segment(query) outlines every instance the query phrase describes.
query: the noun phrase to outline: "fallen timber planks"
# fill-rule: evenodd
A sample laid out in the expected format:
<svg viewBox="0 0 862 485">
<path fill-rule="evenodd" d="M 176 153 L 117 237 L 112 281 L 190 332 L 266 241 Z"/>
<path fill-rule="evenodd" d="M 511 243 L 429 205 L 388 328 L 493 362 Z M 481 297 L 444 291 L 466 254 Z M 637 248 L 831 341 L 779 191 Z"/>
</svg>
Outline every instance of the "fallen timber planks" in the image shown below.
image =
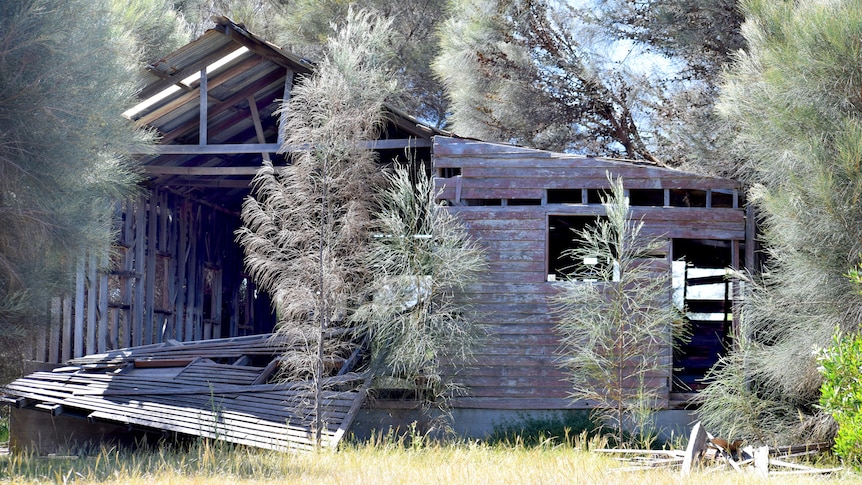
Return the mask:
<svg viewBox="0 0 862 485">
<path fill-rule="evenodd" d="M 818 468 L 806 464 L 787 461 L 791 459 L 808 456 L 829 449 L 829 443 L 818 443 L 779 447 L 775 448 L 764 446 L 757 448 L 750 447 L 740 448 L 741 441 L 731 442 L 713 437 L 703 429 L 700 422 L 694 424 L 686 451 L 669 450 L 600 449 L 594 451 L 621 454 L 623 458 L 614 458 L 629 465 L 615 470 L 623 472 L 642 471 L 659 467 L 678 467 L 682 475 L 689 475 L 695 466 L 728 466 L 741 474 L 753 468 L 758 475 L 765 477 L 783 475 L 828 474 L 838 472 L 842 468 Z"/>
<path fill-rule="evenodd" d="M 86 414 L 91 419 L 223 440 L 246 445 L 281 450 L 301 451 L 313 448 L 313 414 L 309 405 L 307 383 L 265 383 L 279 368 L 279 357 L 286 348 L 285 339 L 269 335 L 253 336 L 183 343 L 171 341 L 81 357 L 68 362 L 70 366 L 50 372 L 36 372 L 5 386 L 6 394 L 22 405 L 56 413 Z M 336 447 L 366 397 L 368 374 L 346 373 L 325 379 L 323 383 L 328 389 L 322 393 L 322 446 Z M 264 360 L 257 356 L 269 357 L 265 366 L 246 365 Z"/>
</svg>

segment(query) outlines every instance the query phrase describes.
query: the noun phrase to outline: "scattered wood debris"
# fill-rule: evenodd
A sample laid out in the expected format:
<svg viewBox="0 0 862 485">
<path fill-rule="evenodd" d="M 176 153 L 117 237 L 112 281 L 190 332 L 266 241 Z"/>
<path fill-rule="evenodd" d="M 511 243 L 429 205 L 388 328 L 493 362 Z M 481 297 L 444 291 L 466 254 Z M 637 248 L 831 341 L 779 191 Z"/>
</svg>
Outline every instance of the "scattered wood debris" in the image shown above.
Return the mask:
<svg viewBox="0 0 862 485">
<path fill-rule="evenodd" d="M 270 382 L 279 369 L 280 356 L 288 344 L 278 335 L 257 335 L 252 336 L 187 342 L 168 341 L 163 343 L 125 349 L 69 360 L 66 365 L 51 372 L 37 372 L 13 381 L 2 389 L 3 400 L 15 406 L 48 413 L 52 416 L 64 414 L 89 418 L 82 425 L 98 421 L 222 440 L 249 446 L 286 451 L 312 450 L 316 445 L 309 411 L 303 401 L 308 394 L 306 382 Z M 328 389 L 323 394 L 323 446 L 334 448 L 347 430 L 365 398 L 369 380 L 366 375 L 351 372 L 339 362 L 342 371 L 325 379 Z"/>
<path fill-rule="evenodd" d="M 626 464 L 617 471 L 642 471 L 658 467 L 677 468 L 683 476 L 688 476 L 695 468 L 731 468 L 741 473 L 752 472 L 761 476 L 772 476 L 835 473 L 843 468 L 818 468 L 795 461 L 801 458 L 811 457 L 831 448 L 828 443 L 820 443 L 775 447 L 760 447 L 744 446 L 741 440 L 731 441 L 711 436 L 698 421 L 693 427 L 686 451 L 675 450 L 601 449 L 594 451 L 619 455 L 616 459 Z"/>
</svg>

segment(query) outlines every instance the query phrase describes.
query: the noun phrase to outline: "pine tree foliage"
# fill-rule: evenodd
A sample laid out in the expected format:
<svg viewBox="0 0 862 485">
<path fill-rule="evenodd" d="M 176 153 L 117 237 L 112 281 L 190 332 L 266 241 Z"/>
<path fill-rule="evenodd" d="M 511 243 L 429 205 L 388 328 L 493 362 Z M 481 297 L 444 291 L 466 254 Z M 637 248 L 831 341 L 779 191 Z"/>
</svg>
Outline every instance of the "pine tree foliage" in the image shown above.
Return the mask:
<svg viewBox="0 0 862 485">
<path fill-rule="evenodd" d="M 138 47 L 139 58 L 142 65 L 154 62 L 165 55 L 181 47 L 190 41 L 190 32 L 183 15 L 174 8 L 174 2 L 170 0 L 110 0 L 111 8 L 115 15 L 116 20 L 134 39 Z"/>
<path fill-rule="evenodd" d="M 131 193 L 137 181 L 129 151 L 149 139 L 118 114 L 134 103 L 134 44 L 115 23 L 108 4 L 100 0 L 10 0 L 0 3 L 0 18 L 4 19 L 0 35 L 0 329 L 7 341 L 15 335 L 14 329 L 40 323 L 48 299 L 67 290 L 77 259 L 88 252 L 98 259 L 106 258 L 113 239 L 112 226 L 113 202 Z"/>
<path fill-rule="evenodd" d="M 656 160 L 637 123 L 639 97 L 644 96 L 621 68 L 609 67 L 602 56 L 590 50 L 589 36 L 589 31 L 579 28 L 579 13 L 565 2 L 543 2 L 528 0 L 469 0 L 450 2 L 449 18 L 441 29 L 441 54 L 435 62 L 435 71 L 443 81 L 451 102 L 453 127 L 457 132 L 493 141 L 509 141 L 544 149 L 573 150 L 594 154 Z"/>
<path fill-rule="evenodd" d="M 673 307 L 670 297 L 670 276 L 667 269 L 658 270 L 650 263 L 657 251 L 666 246 L 667 242 L 641 234 L 643 223 L 632 220 L 621 178 L 614 180 L 609 177 L 611 188 L 608 197 L 603 200 L 607 216 L 572 236 L 580 243 L 564 253 L 577 261 L 593 258 L 600 263 L 589 266 L 587 277 L 595 282 L 567 278 L 558 294 L 552 297 L 559 320 L 556 330 L 560 337 L 559 364 L 566 372 L 572 387 L 570 397 L 573 401 L 586 400 L 594 406 L 594 413 L 606 423 L 617 430 L 617 443 L 624 443 L 623 427 L 631 427 L 634 435 L 649 436 L 653 430 L 650 423 L 650 417 L 660 398 L 655 379 L 667 379 L 667 362 L 677 338 L 684 337 L 685 329 L 680 313 Z"/>
<path fill-rule="evenodd" d="M 731 59 L 734 54 L 745 46 L 745 40 L 741 32 L 743 13 L 738 7 L 736 0 L 599 0 L 591 11 L 595 22 L 615 31 L 614 35 L 620 38 L 627 38 L 648 46 L 656 52 L 673 59 L 685 60 L 681 75 L 689 80 L 704 80 L 712 83 L 717 82 L 722 69 Z"/>
<path fill-rule="evenodd" d="M 324 375 L 324 361 L 338 354 L 341 341 L 334 337 L 338 330 L 348 328 L 352 310 L 358 307 L 370 278 L 365 262 L 368 254 L 368 232 L 371 222 L 372 199 L 376 190 L 378 173 L 374 152 L 364 148 L 361 142 L 376 139 L 383 125 L 383 104 L 393 84 L 387 76 L 388 58 L 381 49 L 388 41 L 388 23 L 365 13 L 351 12 L 348 20 L 327 44 L 326 54 L 313 75 L 301 79 L 280 111 L 287 132 L 282 150 L 290 150 L 291 166 L 275 168 L 267 161 L 255 177 L 253 195 L 244 202 L 242 214 L 244 225 L 238 232 L 238 239 L 245 249 L 247 269 L 260 287 L 272 296 L 279 318 L 277 332 L 300 347 L 298 351 L 288 350 L 285 356 L 290 380 L 309 380 L 312 392 L 309 398 L 319 441 L 321 429 L 321 379 Z"/>
<path fill-rule="evenodd" d="M 718 75 L 733 52 L 742 46 L 739 25 L 741 18 L 731 0 L 671 0 L 667 1 L 607 0 L 584 2 L 521 0 L 451 0 L 448 20 L 440 29 L 441 52 L 434 66 L 447 91 L 451 105 L 453 128 L 456 132 L 488 140 L 510 142 L 551 150 L 658 161 L 672 166 L 687 164 L 696 169 L 725 170 L 726 128 L 717 123 L 712 113 Z"/>
<path fill-rule="evenodd" d="M 437 203 L 433 183 L 420 167 L 413 181 L 407 167 L 398 167 L 387 179 L 387 184 L 382 194 L 368 265 L 375 275 L 373 285 L 374 300 L 361 307 L 356 316 L 367 323 L 371 339 L 372 363 L 379 384 L 385 387 L 412 389 L 425 403 L 445 407 L 448 398 L 458 391 L 458 383 L 452 379 L 457 368 L 469 362 L 481 335 L 469 309 L 456 295 L 478 280 L 480 272 L 486 267 L 484 250 L 470 238 L 461 222 L 443 206 Z"/>
<path fill-rule="evenodd" d="M 789 409 L 796 419 L 786 419 L 761 440 L 778 441 L 821 438 L 820 413 L 816 408 L 821 380 L 816 363 L 817 350 L 829 345 L 835 328 L 847 333 L 858 331 L 862 315 L 862 301 L 855 288 L 844 275 L 860 261 L 862 214 L 858 209 L 862 188 L 862 80 L 856 71 L 862 60 L 859 39 L 862 35 L 862 2 L 855 0 L 778 2 L 750 0 L 743 2 L 746 20 L 742 30 L 749 46 L 726 76 L 719 105 L 722 116 L 737 128 L 739 174 L 755 187 L 752 198 L 763 216 L 763 239 L 771 259 L 761 280 L 745 302 L 740 355 L 716 371 L 717 386 L 705 396 L 707 410 L 715 410 L 715 424 L 754 437 L 757 431 L 745 423 L 764 419 L 759 416 L 745 416 L 729 408 L 722 414 L 726 401 L 738 399 L 732 386 L 725 389 L 721 383 L 745 378 L 750 394 L 774 402 L 774 409 Z"/>
<path fill-rule="evenodd" d="M 213 26 L 212 16 L 225 16 L 244 26 L 252 32 L 267 39 L 275 39 L 278 33 L 278 13 L 272 0 L 176 0 L 172 2 L 176 10 L 181 13 L 188 30 L 194 38 L 198 37 Z"/>
<path fill-rule="evenodd" d="M 399 83 L 399 89 L 389 102 L 427 123 L 440 127 L 445 124 L 447 117 L 447 106 L 442 86 L 434 76 L 430 65 L 437 52 L 436 30 L 445 15 L 445 0 L 426 0 L 403 2 L 388 0 L 364 0 L 348 2 L 341 0 L 274 0 L 279 6 L 280 17 L 278 21 L 279 33 L 277 41 L 289 49 L 315 60 L 331 23 L 343 22 L 349 7 L 366 9 L 392 21 L 392 41 L 389 47 L 398 66 L 395 76 Z"/>
</svg>

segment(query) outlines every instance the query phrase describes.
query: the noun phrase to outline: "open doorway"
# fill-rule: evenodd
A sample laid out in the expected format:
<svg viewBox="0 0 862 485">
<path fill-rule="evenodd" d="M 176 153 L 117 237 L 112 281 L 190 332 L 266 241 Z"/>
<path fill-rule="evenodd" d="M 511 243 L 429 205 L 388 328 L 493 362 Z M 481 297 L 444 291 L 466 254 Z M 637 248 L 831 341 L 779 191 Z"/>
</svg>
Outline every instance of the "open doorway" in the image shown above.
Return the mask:
<svg viewBox="0 0 862 485">
<path fill-rule="evenodd" d="M 672 392 L 682 393 L 695 392 L 706 386 L 703 380 L 707 372 L 714 366 L 729 347 L 733 329 L 732 283 L 727 277 L 728 268 L 732 266 L 732 241 L 713 240 L 673 239 L 672 243 L 673 269 L 673 299 L 678 308 L 684 309 L 690 323 L 691 339 L 674 350 Z"/>
</svg>

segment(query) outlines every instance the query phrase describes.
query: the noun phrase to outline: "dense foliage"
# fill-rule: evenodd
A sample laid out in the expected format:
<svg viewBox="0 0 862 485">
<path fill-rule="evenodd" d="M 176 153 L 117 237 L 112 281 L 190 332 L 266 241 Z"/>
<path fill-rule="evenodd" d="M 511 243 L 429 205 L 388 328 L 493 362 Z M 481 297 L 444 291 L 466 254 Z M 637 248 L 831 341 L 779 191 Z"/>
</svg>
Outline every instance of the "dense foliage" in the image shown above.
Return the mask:
<svg viewBox="0 0 862 485">
<path fill-rule="evenodd" d="M 848 464 L 857 468 L 862 467 L 862 335 L 844 336 L 837 334 L 832 345 L 819 355 L 820 369 L 824 379 L 821 387 L 820 406 L 835 419 L 839 427 L 835 439 L 834 452 Z"/>
<path fill-rule="evenodd" d="M 258 285 L 272 296 L 280 320 L 276 331 L 299 343 L 301 348 L 286 355 L 291 380 L 307 379 L 312 382 L 313 398 L 310 402 L 319 440 L 321 428 L 321 394 L 324 360 L 337 355 L 339 339 L 332 336 L 334 328 L 347 328 L 353 310 L 359 306 L 371 277 L 366 265 L 373 196 L 378 175 L 375 152 L 364 147 L 362 141 L 376 139 L 383 125 L 383 104 L 393 84 L 386 78 L 388 57 L 380 47 L 388 41 L 388 23 L 366 13 L 351 13 L 351 21 L 331 37 L 323 59 L 317 66 L 316 75 L 302 78 L 281 110 L 286 133 L 282 148 L 307 147 L 288 152 L 291 166 L 277 169 L 266 160 L 253 181 L 253 193 L 243 204 L 242 219 L 245 226 L 238 230 L 238 239 L 246 253 L 246 266 Z"/>
<path fill-rule="evenodd" d="M 750 198 L 760 212 L 763 241 L 770 258 L 764 273 L 749 284 L 737 350 L 714 374 L 715 383 L 704 393 L 706 404 L 701 411 L 715 433 L 732 433 L 766 442 L 826 439 L 829 429 L 817 407 L 822 379 L 817 369 L 816 351 L 831 344 L 835 329 L 848 334 L 856 333 L 862 320 L 862 301 L 856 287 L 844 276 L 848 268 L 855 267 L 862 251 L 862 214 L 858 206 L 862 191 L 862 80 L 855 69 L 862 61 L 859 39 L 862 34 L 862 4 L 859 0 L 778 2 L 762 0 L 743 1 L 748 52 L 740 53 L 723 84 L 719 107 L 722 117 L 733 127 L 737 172 L 752 188 Z"/>
<path fill-rule="evenodd" d="M 372 289 L 374 297 L 357 312 L 360 319 L 367 322 L 371 344 L 373 366 L 379 384 L 386 388 L 408 389 L 415 392 L 421 402 L 443 409 L 459 388 L 455 371 L 470 361 L 481 334 L 471 313 L 456 295 L 477 279 L 486 266 L 484 252 L 478 244 L 469 237 L 461 221 L 435 200 L 437 194 L 423 167 L 416 167 L 412 177 L 407 167 L 398 167 L 387 179 L 387 185 L 383 189 L 367 266 L 374 274 Z"/>
<path fill-rule="evenodd" d="M 445 84 L 451 104 L 454 131 L 488 140 L 513 142 L 538 148 L 639 159 L 678 165 L 687 161 L 703 166 L 702 156 L 711 157 L 723 141 L 722 131 L 716 129 L 711 111 L 715 94 L 715 79 L 729 53 L 740 46 L 735 40 L 740 17 L 725 2 L 707 7 L 696 1 L 650 2 L 606 1 L 578 9 L 579 2 L 519 0 L 450 0 L 448 21 L 441 27 L 440 52 L 434 68 Z M 708 39 L 712 48 L 706 50 L 699 41 Z"/>
<path fill-rule="evenodd" d="M 0 3 L 0 18 L 4 19 L 0 33 L 0 328 L 4 351 L 14 354 L 23 329 L 45 322 L 45 305 L 50 297 L 62 294 L 69 284 L 78 260 L 87 253 L 101 262 L 107 259 L 112 240 L 113 203 L 132 192 L 136 179 L 129 153 L 135 145 L 146 142 L 147 137 L 118 115 L 134 102 L 135 76 L 135 45 L 116 23 L 107 2 L 87 0 L 10 0 Z"/>
</svg>

